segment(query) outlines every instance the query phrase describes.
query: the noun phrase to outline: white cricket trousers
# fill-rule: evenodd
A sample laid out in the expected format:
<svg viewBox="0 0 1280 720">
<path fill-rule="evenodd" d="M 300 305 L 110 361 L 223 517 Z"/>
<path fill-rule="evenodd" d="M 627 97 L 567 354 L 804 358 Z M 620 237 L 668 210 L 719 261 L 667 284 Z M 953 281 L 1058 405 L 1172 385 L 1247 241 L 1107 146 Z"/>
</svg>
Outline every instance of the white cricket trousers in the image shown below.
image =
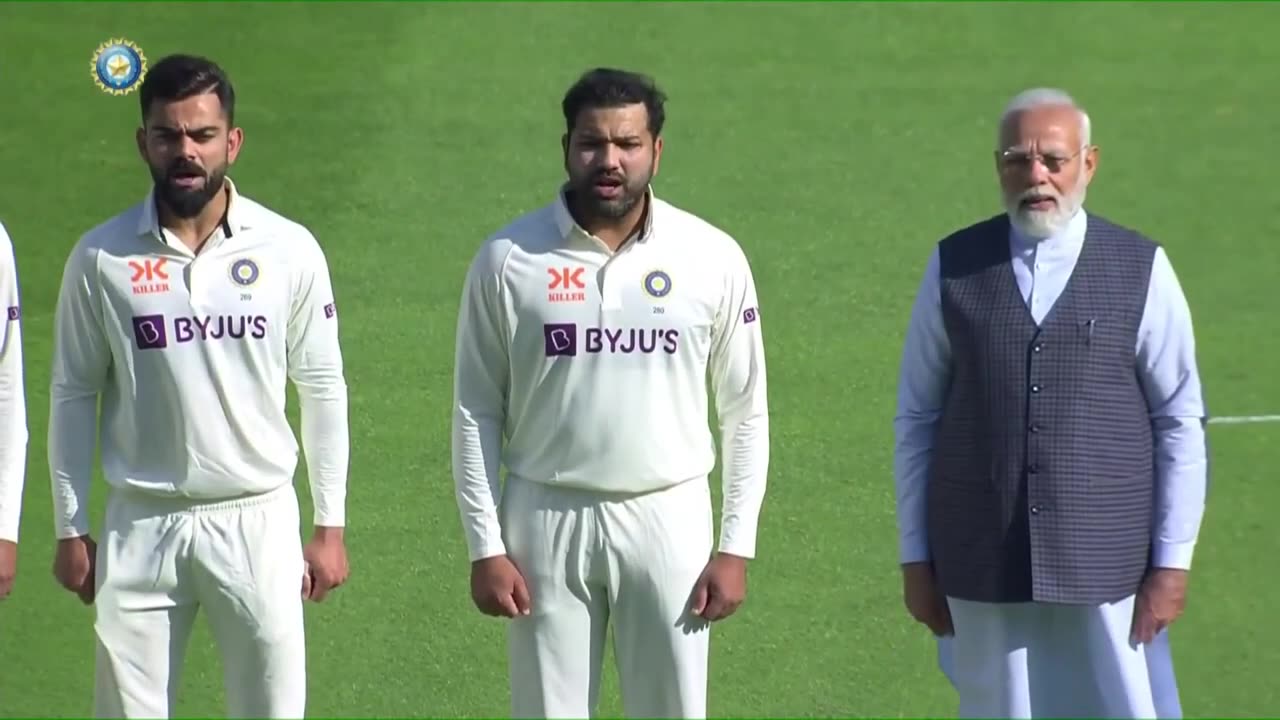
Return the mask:
<svg viewBox="0 0 1280 720">
<path fill-rule="evenodd" d="M 292 485 L 259 496 L 203 505 L 154 497 L 127 490 L 112 490 L 97 553 L 95 716 L 102 718 L 168 718 L 174 711 L 187 641 L 199 608 L 203 608 L 223 663 L 228 717 L 302 718 L 306 707 L 304 620 L 301 593 L 304 568 L 299 527 L 299 505 Z"/>
<path fill-rule="evenodd" d="M 1038 603 L 990 604 L 948 598 L 955 635 L 939 640 L 939 665 L 958 692 L 960 718 L 1182 718 L 1167 628 L 1149 644 L 1135 645 L 1130 642 L 1135 597 L 1097 606 L 1075 606 Z"/>
<path fill-rule="evenodd" d="M 511 711 L 515 718 L 587 718 L 596 714 L 608 624 L 612 624 L 615 656 L 626 717 L 706 718 L 709 624 L 690 614 L 692 592 L 712 553 L 713 522 L 709 484 L 703 477 L 648 494 L 610 495 L 513 479 L 507 481 L 501 508 L 503 532 L 508 555 L 522 572 L 531 594 L 531 614 L 509 622 Z"/>
</svg>

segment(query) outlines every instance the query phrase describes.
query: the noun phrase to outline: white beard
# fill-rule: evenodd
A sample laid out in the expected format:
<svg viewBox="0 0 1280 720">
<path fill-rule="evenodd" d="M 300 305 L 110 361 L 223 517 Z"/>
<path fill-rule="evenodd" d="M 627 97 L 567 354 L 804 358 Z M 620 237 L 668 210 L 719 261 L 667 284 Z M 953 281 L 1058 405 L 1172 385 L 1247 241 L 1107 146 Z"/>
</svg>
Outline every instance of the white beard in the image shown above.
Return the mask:
<svg viewBox="0 0 1280 720">
<path fill-rule="evenodd" d="M 1005 197 L 1005 208 L 1012 224 L 1020 233 L 1035 239 L 1044 239 L 1064 230 L 1083 205 L 1087 189 L 1086 176 L 1082 165 L 1075 187 L 1067 196 L 1060 195 L 1049 185 L 1028 189 L 1012 197 Z M 1055 206 L 1049 210 L 1035 210 L 1021 206 L 1021 200 L 1031 196 L 1042 196 L 1055 198 Z"/>
</svg>

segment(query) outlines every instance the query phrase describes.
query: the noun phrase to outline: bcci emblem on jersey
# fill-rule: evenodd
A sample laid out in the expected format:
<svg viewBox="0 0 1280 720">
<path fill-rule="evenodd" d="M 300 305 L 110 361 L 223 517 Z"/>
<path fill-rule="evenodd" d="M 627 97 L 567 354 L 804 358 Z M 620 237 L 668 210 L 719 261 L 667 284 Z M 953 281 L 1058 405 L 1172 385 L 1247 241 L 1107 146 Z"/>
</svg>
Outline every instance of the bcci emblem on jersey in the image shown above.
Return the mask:
<svg viewBox="0 0 1280 720">
<path fill-rule="evenodd" d="M 670 293 L 672 285 L 670 276 L 665 272 L 661 270 L 655 270 L 648 273 L 643 280 L 643 287 L 646 293 L 652 297 L 657 298 L 662 298 Z"/>
<path fill-rule="evenodd" d="M 253 260 L 246 258 L 242 258 L 237 260 L 230 265 L 230 275 L 233 282 L 242 287 L 248 287 L 254 284 L 259 278 L 259 268 Z"/>
</svg>

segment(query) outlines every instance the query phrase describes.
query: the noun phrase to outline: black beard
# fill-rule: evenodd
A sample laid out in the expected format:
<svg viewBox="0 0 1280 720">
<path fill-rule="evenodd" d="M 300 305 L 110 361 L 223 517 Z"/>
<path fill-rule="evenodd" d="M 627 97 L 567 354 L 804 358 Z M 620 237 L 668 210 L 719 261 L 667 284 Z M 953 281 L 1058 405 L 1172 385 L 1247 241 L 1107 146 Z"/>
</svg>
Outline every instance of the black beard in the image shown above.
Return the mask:
<svg viewBox="0 0 1280 720">
<path fill-rule="evenodd" d="M 622 196 L 615 200 L 604 200 L 591 195 L 589 191 L 579 191 L 579 197 L 584 211 L 594 217 L 612 220 L 617 220 L 626 216 L 643 198 L 643 192 L 635 194 L 624 192 Z"/>
<path fill-rule="evenodd" d="M 647 181 L 636 188 L 624 180 L 622 194 L 616 199 L 608 200 L 597 197 L 594 192 L 595 182 L 598 176 L 590 176 L 571 186 L 577 209 L 588 219 L 618 220 L 624 217 L 636 207 L 645 197 L 648 185 Z"/>
<path fill-rule="evenodd" d="M 216 171 L 205 175 L 205 182 L 202 187 L 189 190 L 178 187 L 170 181 L 181 170 L 194 170 L 189 167 L 176 167 L 165 173 L 158 172 L 153 168 L 151 172 L 157 199 L 177 217 L 187 219 L 197 217 L 224 187 L 225 170 Z"/>
</svg>

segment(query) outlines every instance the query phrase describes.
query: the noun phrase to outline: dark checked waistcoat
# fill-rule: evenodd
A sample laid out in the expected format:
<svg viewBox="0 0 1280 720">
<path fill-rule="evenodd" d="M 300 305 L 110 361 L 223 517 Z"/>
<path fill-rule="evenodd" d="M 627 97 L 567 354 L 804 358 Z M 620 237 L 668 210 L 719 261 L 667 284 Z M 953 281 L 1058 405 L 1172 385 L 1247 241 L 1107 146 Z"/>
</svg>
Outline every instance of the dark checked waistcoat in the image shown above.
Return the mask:
<svg viewBox="0 0 1280 720">
<path fill-rule="evenodd" d="M 1010 264 L 1009 221 L 1003 214 L 959 231 L 940 242 L 941 307 L 952 351 L 952 377 L 930 464 L 926 509 L 930 547 L 940 588 L 950 597 L 983 602 L 1029 601 L 1100 605 L 1135 593 L 1149 564 L 1154 492 L 1153 439 L 1147 406 L 1136 373 L 1135 350 L 1156 243 L 1091 214 L 1079 259 L 1060 297 L 1037 327 L 1020 292 Z"/>
</svg>

